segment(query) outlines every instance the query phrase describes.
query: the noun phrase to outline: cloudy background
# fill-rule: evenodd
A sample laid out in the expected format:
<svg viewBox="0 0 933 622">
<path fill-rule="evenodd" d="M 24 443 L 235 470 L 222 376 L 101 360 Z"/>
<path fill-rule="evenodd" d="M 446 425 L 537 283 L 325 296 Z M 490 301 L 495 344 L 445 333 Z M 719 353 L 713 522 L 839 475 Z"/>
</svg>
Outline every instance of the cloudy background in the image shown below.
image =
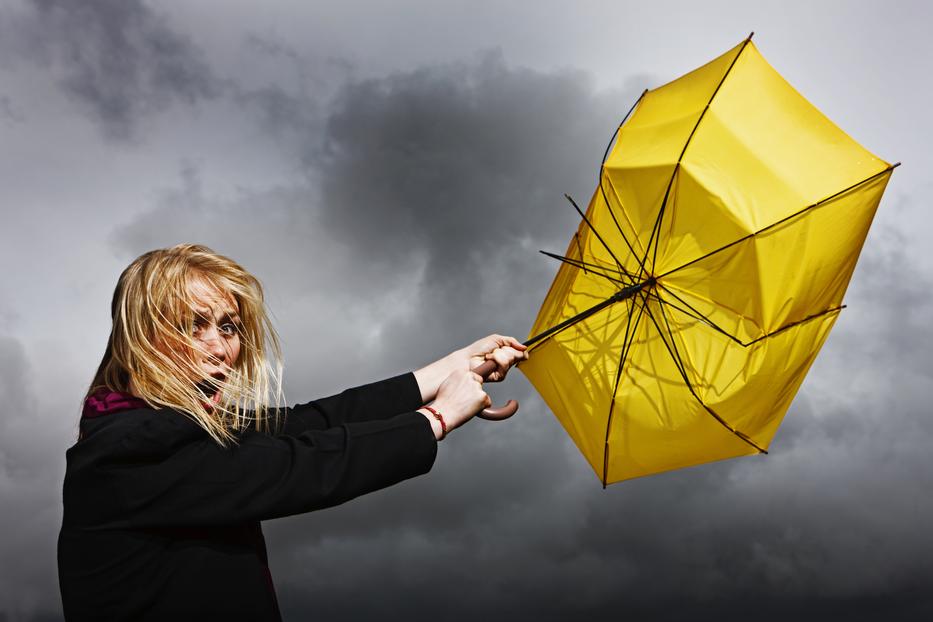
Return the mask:
<svg viewBox="0 0 933 622">
<path fill-rule="evenodd" d="M 0 621 L 60 619 L 55 560 L 65 450 L 74 440 L 80 400 L 107 340 L 111 290 L 122 267 L 145 250 L 185 241 L 200 241 L 238 260 L 262 278 L 286 348 L 287 394 L 292 403 L 414 368 L 493 330 L 525 337 L 557 266 L 536 250 L 562 251 L 577 220 L 561 194 L 588 199 L 607 138 L 637 95 L 718 56 L 754 30 L 760 52 L 800 91 L 862 144 L 886 160 L 905 162 L 892 178 L 852 282 L 845 310 L 772 444 L 772 453 L 621 483 L 604 490 L 554 418 L 518 372 L 492 395 L 521 399 L 522 414 L 505 423 L 474 422 L 443 443 L 431 474 L 327 511 L 264 523 L 285 619 L 361 619 L 382 612 L 415 620 L 518 619 L 785 619 L 927 619 L 933 613 L 932 385 L 933 250 L 931 127 L 931 7 L 923 2 L 722 3 L 372 1 L 364 3 L 101 0 L 0 0 L 0 598 Z"/>
</svg>

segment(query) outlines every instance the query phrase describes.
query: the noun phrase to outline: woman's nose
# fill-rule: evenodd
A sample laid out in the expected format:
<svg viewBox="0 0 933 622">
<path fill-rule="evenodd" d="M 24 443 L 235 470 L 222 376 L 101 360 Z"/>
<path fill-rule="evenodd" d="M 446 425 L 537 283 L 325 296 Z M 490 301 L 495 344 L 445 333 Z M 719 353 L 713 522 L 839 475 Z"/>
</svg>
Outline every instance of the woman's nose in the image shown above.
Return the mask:
<svg viewBox="0 0 933 622">
<path fill-rule="evenodd" d="M 203 331 L 201 337 L 201 341 L 207 353 L 221 361 L 225 361 L 226 348 L 217 326 L 212 326 Z"/>
</svg>

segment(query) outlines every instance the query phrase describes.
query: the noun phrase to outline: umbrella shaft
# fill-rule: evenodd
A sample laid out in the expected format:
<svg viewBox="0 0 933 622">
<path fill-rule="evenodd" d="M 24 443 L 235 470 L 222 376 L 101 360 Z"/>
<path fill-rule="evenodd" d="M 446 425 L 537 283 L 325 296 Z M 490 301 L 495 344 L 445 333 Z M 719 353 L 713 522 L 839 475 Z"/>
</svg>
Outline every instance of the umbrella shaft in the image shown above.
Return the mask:
<svg viewBox="0 0 933 622">
<path fill-rule="evenodd" d="M 530 338 L 524 342 L 524 345 L 529 346 L 550 336 L 578 322 L 583 320 L 610 305 L 629 298 L 633 296 L 647 286 L 653 286 L 656 280 L 652 277 L 645 281 L 622 289 L 610 297 L 551 328 Z"/>
</svg>

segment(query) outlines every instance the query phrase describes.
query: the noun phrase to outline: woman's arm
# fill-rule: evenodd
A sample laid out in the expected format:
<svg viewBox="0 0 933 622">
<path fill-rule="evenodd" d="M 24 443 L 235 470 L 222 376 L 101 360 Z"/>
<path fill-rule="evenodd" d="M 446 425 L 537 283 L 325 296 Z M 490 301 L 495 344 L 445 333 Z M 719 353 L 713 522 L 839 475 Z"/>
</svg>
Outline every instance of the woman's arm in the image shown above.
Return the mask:
<svg viewBox="0 0 933 622">
<path fill-rule="evenodd" d="M 440 385 L 455 372 L 467 372 L 488 358 L 496 361 L 497 368 L 486 381 L 496 382 L 504 379 L 509 368 L 516 363 L 527 358 L 526 347 L 510 336 L 490 335 L 454 352 L 414 372 L 346 390 L 339 394 L 298 405 L 287 410 L 281 434 L 293 436 L 310 429 L 322 429 L 347 423 L 385 419 L 402 412 L 412 411 L 436 399 Z M 463 383 L 449 384 L 448 397 L 449 414 L 459 420 L 463 418 L 462 407 L 453 394 L 463 390 Z M 438 438 L 442 435 L 440 426 L 430 413 L 423 413 L 428 417 Z"/>
<path fill-rule="evenodd" d="M 286 410 L 284 424 L 280 433 L 286 435 L 293 436 L 309 429 L 322 429 L 346 423 L 384 419 L 405 412 L 412 411 L 423 405 L 418 385 L 412 372 L 346 390 L 338 394 L 297 405 Z"/>
<path fill-rule="evenodd" d="M 438 446 L 427 420 L 417 412 L 406 412 L 384 420 L 351 423 L 320 430 L 309 430 L 296 436 L 273 436 L 247 430 L 234 447 L 222 448 L 186 417 L 168 410 L 153 411 L 138 422 L 131 419 L 88 439 L 69 451 L 64 493 L 69 525 L 96 529 L 237 524 L 248 521 L 273 519 L 331 506 L 430 471 Z"/>
</svg>

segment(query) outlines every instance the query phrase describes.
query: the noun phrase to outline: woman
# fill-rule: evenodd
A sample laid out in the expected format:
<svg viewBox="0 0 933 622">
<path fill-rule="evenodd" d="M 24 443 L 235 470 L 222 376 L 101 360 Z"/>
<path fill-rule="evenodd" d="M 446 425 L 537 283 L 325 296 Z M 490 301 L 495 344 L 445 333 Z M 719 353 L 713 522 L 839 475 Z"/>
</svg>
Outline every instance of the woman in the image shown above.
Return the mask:
<svg viewBox="0 0 933 622">
<path fill-rule="evenodd" d="M 280 402 L 281 357 L 277 338 L 265 311 L 261 283 L 239 265 L 203 246 L 182 245 L 143 254 L 121 274 L 112 301 L 113 327 L 105 354 L 86 396 L 78 441 L 67 451 L 63 522 L 58 545 L 59 574 L 65 617 L 70 620 L 151 620 L 201 618 L 233 620 L 280 620 L 260 521 L 329 507 L 431 470 L 438 441 L 490 404 L 479 376 L 469 370 L 488 359 L 497 364 L 489 380 L 500 381 L 512 365 L 528 356 L 514 338 L 492 335 L 416 371 L 290 408 L 275 408 Z"/>
</svg>

